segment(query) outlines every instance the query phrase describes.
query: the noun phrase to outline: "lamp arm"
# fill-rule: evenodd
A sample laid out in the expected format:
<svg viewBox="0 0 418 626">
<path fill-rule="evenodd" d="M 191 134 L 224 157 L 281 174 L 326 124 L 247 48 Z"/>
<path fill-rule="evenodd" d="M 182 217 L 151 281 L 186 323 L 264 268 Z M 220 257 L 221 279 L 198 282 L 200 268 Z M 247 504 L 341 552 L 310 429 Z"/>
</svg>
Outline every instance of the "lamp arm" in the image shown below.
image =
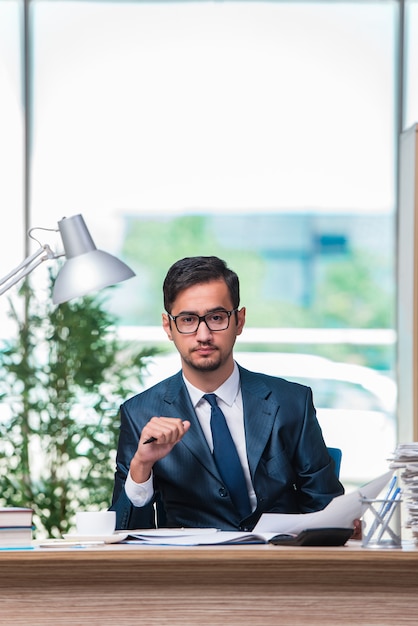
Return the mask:
<svg viewBox="0 0 418 626">
<path fill-rule="evenodd" d="M 36 252 L 29 256 L 8 274 L 0 279 L 0 295 L 4 294 L 9 289 L 18 282 L 30 273 L 43 262 L 46 260 L 58 258 L 65 255 L 63 254 L 55 254 L 48 245 L 42 245 Z"/>
</svg>

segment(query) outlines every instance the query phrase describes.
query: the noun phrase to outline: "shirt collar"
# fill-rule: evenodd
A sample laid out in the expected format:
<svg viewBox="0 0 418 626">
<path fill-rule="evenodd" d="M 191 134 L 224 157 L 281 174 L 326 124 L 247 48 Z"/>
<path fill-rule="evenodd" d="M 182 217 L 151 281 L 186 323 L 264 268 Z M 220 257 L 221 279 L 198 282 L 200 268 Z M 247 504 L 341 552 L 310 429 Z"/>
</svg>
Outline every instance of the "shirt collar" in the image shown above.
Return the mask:
<svg viewBox="0 0 418 626">
<path fill-rule="evenodd" d="M 240 386 L 240 379 L 239 370 L 235 361 L 234 363 L 234 368 L 232 373 L 228 379 L 217 389 L 213 391 L 219 398 L 229 406 L 232 406 L 239 392 Z M 204 392 L 191 384 L 183 375 L 184 382 L 189 393 L 193 406 L 196 408 L 203 396 Z"/>
</svg>

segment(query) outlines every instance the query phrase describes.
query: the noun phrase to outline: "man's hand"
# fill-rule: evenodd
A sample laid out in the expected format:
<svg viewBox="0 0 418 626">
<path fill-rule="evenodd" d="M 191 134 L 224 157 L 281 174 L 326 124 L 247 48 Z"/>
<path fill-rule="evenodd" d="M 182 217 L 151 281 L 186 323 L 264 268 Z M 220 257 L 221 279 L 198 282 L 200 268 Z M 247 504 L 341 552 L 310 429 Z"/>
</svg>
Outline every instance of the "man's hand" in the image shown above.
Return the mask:
<svg viewBox="0 0 418 626">
<path fill-rule="evenodd" d="M 361 540 L 362 538 L 362 525 L 361 520 L 357 519 L 355 519 L 353 523 L 354 523 L 354 529 L 353 534 L 351 537 L 351 539 Z"/>
<path fill-rule="evenodd" d="M 150 476 L 152 467 L 156 461 L 166 456 L 181 439 L 190 427 L 190 422 L 186 420 L 184 421 L 179 418 L 157 417 L 153 417 L 143 428 L 136 452 L 130 464 L 130 473 L 133 480 L 137 483 L 141 483 L 146 482 Z M 144 443 L 151 438 L 156 440 L 145 445 Z"/>
</svg>

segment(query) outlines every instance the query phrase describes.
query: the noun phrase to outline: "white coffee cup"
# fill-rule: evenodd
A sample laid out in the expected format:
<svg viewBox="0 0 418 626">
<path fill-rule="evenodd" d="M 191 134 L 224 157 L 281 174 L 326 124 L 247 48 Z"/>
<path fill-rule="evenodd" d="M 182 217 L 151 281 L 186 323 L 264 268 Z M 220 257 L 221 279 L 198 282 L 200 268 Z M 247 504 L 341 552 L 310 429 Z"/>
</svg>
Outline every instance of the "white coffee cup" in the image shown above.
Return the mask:
<svg viewBox="0 0 418 626">
<path fill-rule="evenodd" d="M 116 525 L 116 511 L 82 511 L 76 513 L 76 522 L 77 534 L 87 536 L 95 536 L 99 535 L 104 536 L 108 536 L 114 533 Z"/>
</svg>

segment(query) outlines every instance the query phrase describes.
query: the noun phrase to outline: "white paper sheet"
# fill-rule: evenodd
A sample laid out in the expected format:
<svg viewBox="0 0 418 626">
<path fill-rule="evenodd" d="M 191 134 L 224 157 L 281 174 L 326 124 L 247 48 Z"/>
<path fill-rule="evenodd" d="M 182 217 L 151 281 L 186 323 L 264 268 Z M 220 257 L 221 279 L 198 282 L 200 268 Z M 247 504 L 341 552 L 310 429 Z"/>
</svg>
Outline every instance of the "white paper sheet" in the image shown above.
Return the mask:
<svg viewBox="0 0 418 626">
<path fill-rule="evenodd" d="M 304 529 L 313 528 L 353 528 L 353 521 L 360 518 L 362 514 L 361 496 L 369 498 L 376 498 L 389 482 L 393 474 L 392 469 L 353 492 L 335 498 L 322 510 L 314 513 L 296 514 L 273 514 L 267 513 L 262 515 L 253 532 L 258 533 L 298 533 Z"/>
</svg>

